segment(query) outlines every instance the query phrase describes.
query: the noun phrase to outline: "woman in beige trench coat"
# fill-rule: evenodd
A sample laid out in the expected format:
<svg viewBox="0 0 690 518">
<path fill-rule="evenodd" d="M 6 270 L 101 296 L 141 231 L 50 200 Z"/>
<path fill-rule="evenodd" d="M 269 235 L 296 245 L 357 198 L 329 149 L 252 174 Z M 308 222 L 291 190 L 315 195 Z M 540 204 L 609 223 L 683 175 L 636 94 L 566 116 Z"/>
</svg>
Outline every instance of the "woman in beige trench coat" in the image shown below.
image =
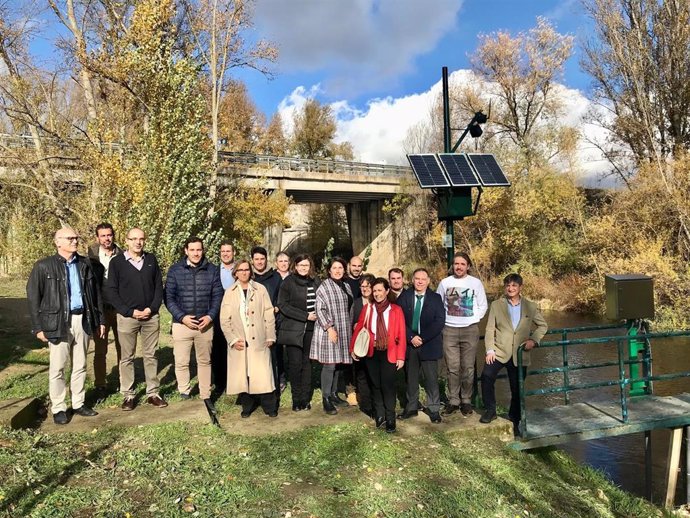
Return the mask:
<svg viewBox="0 0 690 518">
<path fill-rule="evenodd" d="M 267 291 L 262 285 L 251 280 L 251 267 L 249 261 L 243 260 L 236 264 L 233 274 L 237 281 L 225 292 L 220 311 L 220 324 L 228 344 L 227 394 L 239 394 L 238 401 L 242 406 L 242 417 L 247 418 L 261 405 L 265 413 L 271 417 L 277 417 L 277 406 L 275 398 L 275 387 L 271 361 L 270 347 L 274 344 L 276 339 L 273 307 Z"/>
</svg>

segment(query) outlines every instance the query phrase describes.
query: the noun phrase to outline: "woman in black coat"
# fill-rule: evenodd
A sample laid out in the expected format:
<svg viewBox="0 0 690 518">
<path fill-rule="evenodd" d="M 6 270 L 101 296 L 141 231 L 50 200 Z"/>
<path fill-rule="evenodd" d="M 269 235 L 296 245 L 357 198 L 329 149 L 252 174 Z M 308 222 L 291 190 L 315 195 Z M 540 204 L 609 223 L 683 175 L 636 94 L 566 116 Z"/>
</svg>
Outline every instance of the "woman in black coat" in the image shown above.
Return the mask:
<svg viewBox="0 0 690 518">
<path fill-rule="evenodd" d="M 278 342 L 286 346 L 288 361 L 288 374 L 291 387 L 293 411 L 307 410 L 311 409 L 311 376 L 310 349 L 316 318 L 315 308 L 316 292 L 320 282 L 316 276 L 312 258 L 307 254 L 298 254 L 292 261 L 290 268 L 291 275 L 285 278 L 280 286 L 278 297 L 278 307 L 282 316 L 281 324 L 278 336 Z"/>
</svg>

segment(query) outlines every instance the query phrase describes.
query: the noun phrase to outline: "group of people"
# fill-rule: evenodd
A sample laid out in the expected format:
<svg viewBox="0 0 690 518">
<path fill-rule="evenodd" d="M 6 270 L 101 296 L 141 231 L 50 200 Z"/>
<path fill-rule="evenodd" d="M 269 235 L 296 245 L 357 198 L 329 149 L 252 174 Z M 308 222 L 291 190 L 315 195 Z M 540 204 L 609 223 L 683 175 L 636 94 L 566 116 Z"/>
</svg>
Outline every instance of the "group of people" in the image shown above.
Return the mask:
<svg viewBox="0 0 690 518">
<path fill-rule="evenodd" d="M 512 273 L 504 279 L 505 294 L 489 306 L 481 280 L 469 274 L 472 262 L 463 251 L 454 255 L 451 275 L 441 280 L 436 291 L 430 290 L 431 278 L 427 268 L 418 268 L 412 273 L 411 286 L 406 289 L 402 269 L 390 268 L 387 278 L 364 273 L 361 257 L 330 259 L 326 279 L 318 278 L 311 255 L 278 253 L 272 269 L 265 247 L 253 247 L 249 259 L 236 260 L 232 243 L 223 242 L 219 251 L 219 266 L 209 261 L 202 240 L 194 235 L 184 242 L 183 257 L 169 268 L 165 280 L 154 254 L 145 251 L 146 234 L 139 228 L 129 229 L 125 252 L 115 244 L 115 231 L 108 222 L 96 226 L 96 243 L 89 247 L 88 258 L 77 254 L 79 235 L 69 226 L 55 233 L 56 254 L 36 262 L 26 285 L 33 333 L 50 347 L 49 392 L 54 423 L 67 424 L 73 414 L 90 417 L 98 413 L 85 404 L 86 356 L 91 335 L 94 341 L 94 385 L 99 392 L 106 393 L 106 361 L 109 329 L 113 330 L 124 412 L 136 409 L 134 363 L 137 336 L 141 342 L 148 404 L 162 409 L 168 405 L 159 392 L 157 352 L 160 332 L 159 309 L 164 302 L 171 315 L 175 375 L 181 399 L 190 399 L 190 360 L 193 348 L 196 358 L 199 395 L 210 410 L 222 392 L 236 396 L 244 419 L 260 407 L 270 418 L 278 415 L 281 394 L 289 381 L 294 412 L 312 409 L 312 361 L 319 362 L 323 412 L 332 416 L 349 403 L 339 395 L 340 376 L 355 387 L 359 409 L 374 420 L 376 427 L 395 432 L 397 419 L 410 419 L 423 410 L 434 424 L 442 422 L 442 415 L 473 414 L 471 403 L 480 321 L 489 309 L 485 340 L 486 352 L 481 381 L 485 410 L 479 421 L 487 424 L 496 418 L 495 380 L 501 369 L 506 367 L 512 393 L 509 415 L 517 431 L 520 415 L 518 392 L 517 351 L 521 345 L 526 352 L 536 347 L 548 328 L 536 304 L 521 296 L 522 277 Z M 396 373 L 403 368 L 406 381 L 406 403 L 401 413 L 396 414 Z M 65 366 L 70 357 L 73 365 L 70 385 L 72 412 L 66 406 Z M 439 363 L 444 362 L 448 394 L 442 411 Z M 426 404 L 420 404 L 420 380 L 426 392 Z M 524 353 L 523 364 L 529 365 L 529 352 Z M 366 351 L 354 347 L 361 340 Z"/>
</svg>

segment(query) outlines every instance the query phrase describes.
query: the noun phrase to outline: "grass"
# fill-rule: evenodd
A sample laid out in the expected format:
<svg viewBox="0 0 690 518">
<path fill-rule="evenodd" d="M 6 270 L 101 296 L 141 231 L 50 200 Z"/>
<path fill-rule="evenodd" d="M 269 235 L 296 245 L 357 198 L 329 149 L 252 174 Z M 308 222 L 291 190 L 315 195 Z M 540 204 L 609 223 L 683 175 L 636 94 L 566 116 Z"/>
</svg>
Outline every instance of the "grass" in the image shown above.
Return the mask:
<svg viewBox="0 0 690 518">
<path fill-rule="evenodd" d="M 259 437 L 233 434 L 230 426 L 222 430 L 206 424 L 177 422 L 149 426 L 101 428 L 87 434 L 0 430 L 0 517 L 164 517 L 189 516 L 212 517 L 506 517 L 642 517 L 663 515 L 658 508 L 613 486 L 601 473 L 579 465 L 562 452 L 546 450 L 531 454 L 509 451 L 497 437 L 440 432 L 416 437 L 392 436 L 373 429 L 370 424 L 324 425 Z M 2 320 L 0 339 L 0 374 L 9 369 L 0 383 L 0 398 L 47 395 L 47 350 L 35 342 L 19 320 Z M 161 364 L 169 365 L 172 357 L 167 313 L 162 320 Z M 173 371 L 169 369 L 162 377 L 162 393 L 171 401 L 177 398 Z M 238 419 L 239 409 L 226 397 L 217 406 L 227 416 Z M 114 393 L 97 406 L 118 405 L 122 397 Z M 284 396 L 283 408 L 290 408 L 288 391 Z M 0 297 L 10 291 L 0 283 Z M 118 383 L 111 374 L 111 388 Z"/>
<path fill-rule="evenodd" d="M 107 429 L 90 434 L 42 435 L 34 432 L 1 430 L 0 435 L 0 515 L 41 517 L 186 516 L 198 511 L 197 516 L 288 516 L 348 517 L 371 516 L 421 517 L 434 516 L 512 517 L 521 516 L 561 517 L 661 516 L 659 509 L 610 485 L 601 474 L 579 466 L 563 453 L 550 450 L 530 455 L 506 450 L 500 440 L 441 433 L 409 439 L 389 436 L 362 424 L 311 427 L 298 432 L 260 437 L 239 437 L 210 426 L 177 423 L 143 427 Z"/>
</svg>

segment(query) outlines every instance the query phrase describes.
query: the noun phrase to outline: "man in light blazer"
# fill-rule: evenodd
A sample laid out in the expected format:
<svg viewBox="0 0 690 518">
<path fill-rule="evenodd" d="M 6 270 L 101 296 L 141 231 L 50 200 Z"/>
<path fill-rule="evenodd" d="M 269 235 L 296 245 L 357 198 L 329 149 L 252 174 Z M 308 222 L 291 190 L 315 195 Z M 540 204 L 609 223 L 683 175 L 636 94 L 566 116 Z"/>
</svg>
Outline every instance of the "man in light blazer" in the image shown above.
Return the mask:
<svg viewBox="0 0 690 518">
<path fill-rule="evenodd" d="M 485 334 L 486 360 L 481 379 L 483 401 L 486 410 L 480 419 L 481 423 L 491 423 L 496 417 L 495 381 L 498 374 L 504 366 L 507 370 L 511 393 L 511 401 L 508 416 L 513 423 L 515 435 L 519 431 L 520 412 L 517 359 L 518 349 L 524 343 L 523 366 L 528 366 L 530 361 L 528 351 L 537 346 L 547 331 L 547 324 L 540 311 L 537 304 L 521 296 L 523 280 L 519 274 L 511 273 L 504 278 L 505 295 L 491 304 Z M 523 367 L 523 378 L 527 370 Z"/>
</svg>

